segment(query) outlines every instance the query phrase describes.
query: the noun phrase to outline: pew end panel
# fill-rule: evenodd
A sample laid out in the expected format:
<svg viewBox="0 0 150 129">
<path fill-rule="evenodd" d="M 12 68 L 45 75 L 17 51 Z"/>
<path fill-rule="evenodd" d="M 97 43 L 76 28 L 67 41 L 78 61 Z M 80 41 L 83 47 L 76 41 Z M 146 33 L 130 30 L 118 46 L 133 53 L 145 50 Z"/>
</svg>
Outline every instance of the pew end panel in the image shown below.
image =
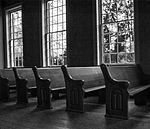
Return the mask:
<svg viewBox="0 0 150 129">
<path fill-rule="evenodd" d="M 46 109 L 50 109 L 52 108 L 51 101 L 51 96 L 50 98 L 51 94 L 51 90 L 50 88 L 51 80 L 49 79 L 44 79 L 41 77 L 40 76 L 38 73 L 38 70 L 36 66 L 35 65 L 32 69 L 35 77 L 37 89 L 37 107 L 39 108 Z"/>
<path fill-rule="evenodd" d="M 105 98 L 104 96 L 102 97 L 99 91 L 103 89 L 105 89 L 103 77 L 99 67 L 67 67 L 63 65 L 61 67 L 64 77 L 66 86 L 67 94 L 67 100 L 66 98 L 67 107 L 70 111 L 73 110 L 77 112 L 84 112 L 84 97 L 85 93 L 93 92 L 94 94 L 94 91 L 98 91 L 98 93 L 99 101 Z"/>
<path fill-rule="evenodd" d="M 134 97 L 134 101 L 136 105 L 142 105 L 146 104 L 147 98 L 147 93 L 150 86 L 149 84 L 145 85 L 140 85 L 142 84 L 146 84 L 140 81 L 143 81 L 143 78 L 139 78 L 143 75 L 141 75 L 141 70 L 139 71 L 138 67 L 134 66 L 113 66 L 108 68 L 105 64 L 101 64 L 101 68 L 105 79 L 106 91 L 106 116 L 111 117 L 126 119 L 128 119 L 128 100 L 129 96 L 133 96 Z M 123 112 L 120 112 L 121 111 Z"/>
<path fill-rule="evenodd" d="M 82 112 L 84 111 L 84 107 L 83 103 L 84 99 L 84 91 L 83 87 L 84 81 L 82 80 L 77 80 L 73 79 L 69 73 L 68 72 L 66 67 L 65 66 L 61 66 L 62 71 L 64 75 L 66 86 L 66 110 L 69 111 Z"/>
<path fill-rule="evenodd" d="M 60 93 L 65 94 L 66 94 L 65 82 L 64 79 L 63 74 L 60 67 L 55 68 L 55 67 L 53 68 L 38 68 L 38 72 L 41 77 L 44 78 L 48 78 L 52 81 L 51 82 L 50 86 L 52 95 L 52 99 L 59 99 L 60 97 Z"/>
<path fill-rule="evenodd" d="M 71 79 L 69 82 L 69 86 L 65 85 L 67 86 L 67 95 L 66 100 L 67 98 L 66 103 L 67 101 L 66 110 L 68 111 L 83 112 L 84 112 L 84 103 L 83 105 L 84 101 L 83 103 L 84 99 L 84 91 L 83 87 L 84 81 L 82 80 L 77 80 Z"/>
<path fill-rule="evenodd" d="M 28 102 L 28 94 L 27 83 L 28 83 L 27 79 L 25 79 L 21 77 L 20 76 L 18 72 L 17 68 L 13 67 L 13 70 L 16 81 L 16 86 L 17 100 L 17 104 L 27 104 Z"/>
<path fill-rule="evenodd" d="M 106 65 L 101 64 L 101 68 L 104 76 L 106 88 L 106 115 L 104 116 L 109 117 L 120 118 L 124 119 L 128 119 L 128 99 L 129 95 L 127 91 L 127 87 L 128 88 L 130 83 L 127 81 L 123 80 L 119 80 L 113 79 L 108 70 L 106 66 Z"/>
<path fill-rule="evenodd" d="M 35 80 L 34 74 L 32 70 L 32 68 L 19 68 L 17 69 L 18 73 L 18 74 L 21 78 L 26 79 L 27 79 L 28 83 L 27 84 L 27 89 L 29 93 L 30 91 L 31 96 L 36 97 L 37 95 L 37 88 Z"/>
</svg>

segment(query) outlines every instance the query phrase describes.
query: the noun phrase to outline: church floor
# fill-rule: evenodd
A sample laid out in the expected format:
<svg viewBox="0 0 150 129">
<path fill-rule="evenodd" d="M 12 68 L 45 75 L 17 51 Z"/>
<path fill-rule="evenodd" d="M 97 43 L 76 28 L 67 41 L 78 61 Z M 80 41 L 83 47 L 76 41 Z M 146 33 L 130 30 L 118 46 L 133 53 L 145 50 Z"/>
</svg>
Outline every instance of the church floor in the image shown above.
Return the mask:
<svg viewBox="0 0 150 129">
<path fill-rule="evenodd" d="M 12 101 L 4 103 L 0 103 L 0 129 L 149 129 L 150 127 L 150 104 L 143 106 L 139 107 L 134 105 L 133 100 L 129 100 L 129 119 L 127 120 L 114 119 L 110 118 L 106 118 L 104 117 L 105 113 L 105 104 L 99 105 L 97 102 L 97 98 L 95 97 L 87 97 L 89 98 L 85 98 L 85 113 L 66 112 L 65 109 L 65 99 L 54 100 L 52 101 L 53 107 L 53 109 L 49 110 L 40 110 L 36 109 L 36 98 L 30 98 L 29 100 L 29 104 L 26 106 L 20 106 L 15 104 L 15 101 Z"/>
</svg>

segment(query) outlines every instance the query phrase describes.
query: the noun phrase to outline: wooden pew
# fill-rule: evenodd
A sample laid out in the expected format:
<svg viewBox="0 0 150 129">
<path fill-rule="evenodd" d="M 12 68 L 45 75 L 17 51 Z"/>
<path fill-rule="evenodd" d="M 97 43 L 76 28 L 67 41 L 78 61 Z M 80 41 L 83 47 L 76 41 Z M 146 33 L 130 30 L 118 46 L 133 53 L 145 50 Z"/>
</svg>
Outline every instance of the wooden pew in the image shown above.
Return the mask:
<svg viewBox="0 0 150 129">
<path fill-rule="evenodd" d="M 66 95 L 67 93 L 66 102 L 66 109 L 67 111 L 84 112 L 84 94 L 89 92 L 96 91 L 100 91 L 103 89 L 105 89 L 104 80 L 102 73 L 99 67 L 67 67 L 63 65 L 61 68 L 62 69 L 65 81 L 66 89 Z M 105 98 L 105 97 L 104 93 L 103 95 L 99 93 L 99 100 L 101 100 Z"/>
<path fill-rule="evenodd" d="M 33 68 L 17 68 L 17 71 L 16 68 L 12 68 L 14 69 L 1 69 L 0 72 L 1 70 L 1 75 L 2 75 L 0 79 L 0 84 L 1 86 L 0 90 L 1 88 L 3 98 L 7 98 L 8 101 L 9 95 L 12 91 L 12 90 L 16 92 L 17 90 L 17 103 L 23 104 L 28 103 L 27 96 L 28 98 L 27 94 L 27 91 L 31 92 L 32 96 L 35 96 L 36 94 L 36 86 L 34 75 L 32 69 Z M 28 79 L 28 83 L 27 85 L 27 81 Z"/>
<path fill-rule="evenodd" d="M 3 77 L 2 73 L 2 69 L 0 69 L 0 100 L 3 101 L 8 101 L 9 97 L 9 80 L 8 79 Z"/>
<path fill-rule="evenodd" d="M 38 105 L 42 105 L 46 108 L 52 108 L 51 100 L 53 96 L 54 99 L 58 99 L 59 97 L 59 93 L 65 93 L 66 89 L 65 91 L 65 84 L 63 74 L 60 67 L 54 68 L 38 68 L 35 66 L 32 68 L 35 75 L 37 88 L 38 92 L 37 97 L 38 95 L 38 101 L 39 99 Z M 41 108 L 42 106 L 38 106 Z"/>
<path fill-rule="evenodd" d="M 37 90 L 37 106 L 38 108 L 42 108 L 47 109 L 52 108 L 51 105 L 51 91 L 50 86 L 51 80 L 49 79 L 45 79 L 41 78 L 39 74 L 38 73 L 37 67 L 36 66 L 32 68 L 35 78 L 36 82 Z M 44 71 L 43 71 L 44 73 L 46 72 Z"/>
<path fill-rule="evenodd" d="M 145 105 L 147 101 L 147 93 L 149 92 L 150 84 L 150 75 L 148 75 L 144 74 L 144 73 L 139 65 L 120 66 L 111 66 L 108 68 L 105 64 L 101 64 L 101 68 L 105 79 L 106 91 L 106 117 L 112 117 L 124 119 L 128 119 L 128 100 L 129 96 L 133 96 L 136 105 Z"/>
<path fill-rule="evenodd" d="M 7 69 L 1 69 L 1 73 L 3 78 L 5 78 L 9 80 L 9 92 L 11 92 L 11 90 L 15 90 L 16 88 L 16 86 L 15 77 L 12 69 L 5 68 Z"/>
<path fill-rule="evenodd" d="M 17 68 L 17 72 L 18 76 L 19 77 L 23 79 L 26 79 L 27 81 L 27 82 L 26 86 L 25 85 L 24 83 L 24 88 L 25 86 L 26 88 L 27 86 L 27 91 L 31 93 L 32 96 L 36 96 L 37 94 L 37 88 L 34 74 L 32 70 L 32 68 Z M 23 83 L 25 82 L 21 82 Z"/>
<path fill-rule="evenodd" d="M 14 74 L 12 70 L 13 69 L 1 69 L 0 72 L 1 76 L 0 79 L 0 83 L 1 95 L 2 101 L 8 101 L 9 99 L 10 93 L 16 89 L 15 79 Z"/>
<path fill-rule="evenodd" d="M 65 83 L 62 71 L 60 67 L 55 67 L 51 68 L 37 68 L 38 72 L 38 74 L 43 78 L 52 80 L 51 81 L 51 82 L 50 86 L 52 95 L 54 99 L 58 99 L 59 97 L 59 93 L 65 93 L 66 91 L 65 87 Z"/>
<path fill-rule="evenodd" d="M 15 84 L 17 84 L 23 85 L 21 86 L 20 87 L 20 91 L 19 89 L 20 95 L 23 91 L 25 95 L 27 93 L 26 88 L 29 90 L 31 90 L 36 89 L 37 97 L 37 107 L 46 109 L 51 108 L 52 108 L 51 103 L 51 93 L 54 98 L 58 97 L 60 92 L 65 92 L 65 85 L 63 76 L 62 72 L 60 68 L 36 68 L 36 66 L 32 68 L 17 68 L 16 72 L 17 76 L 16 76 L 17 78 L 20 77 L 23 79 L 27 79 L 28 83 L 27 84 L 22 81 L 24 80 L 19 80 L 21 81 Z M 16 79 L 16 83 L 18 80 L 20 79 Z M 14 69 L 16 69 L 15 67 Z M 24 88 L 21 88 L 22 87 Z"/>
<path fill-rule="evenodd" d="M 13 68 L 13 71 L 15 76 L 16 82 L 16 86 L 17 100 L 17 104 L 27 104 L 28 102 L 28 90 L 27 83 L 28 83 L 27 79 L 21 78 L 19 74 L 18 73 L 17 68 Z"/>
</svg>

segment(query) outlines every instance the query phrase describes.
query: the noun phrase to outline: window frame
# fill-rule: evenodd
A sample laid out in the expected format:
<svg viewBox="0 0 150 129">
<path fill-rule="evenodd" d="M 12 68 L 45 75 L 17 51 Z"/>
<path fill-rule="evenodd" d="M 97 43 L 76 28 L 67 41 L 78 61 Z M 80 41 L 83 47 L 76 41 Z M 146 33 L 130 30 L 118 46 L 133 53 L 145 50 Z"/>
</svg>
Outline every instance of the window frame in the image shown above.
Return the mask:
<svg viewBox="0 0 150 129">
<path fill-rule="evenodd" d="M 42 19 L 43 19 L 45 20 L 42 20 L 43 30 L 42 29 L 43 35 L 43 66 L 45 67 L 49 66 L 47 67 L 57 67 L 61 66 L 61 64 L 59 65 L 54 65 L 47 59 L 51 57 L 49 56 L 51 56 L 49 52 L 50 52 L 50 43 L 48 44 L 47 42 L 46 35 L 49 33 L 49 34 L 54 32 L 50 32 L 50 29 L 49 32 L 46 32 L 47 30 L 46 31 L 47 22 L 46 24 L 47 20 L 47 2 L 52 1 L 54 0 L 44 0 L 43 3 L 42 9 L 43 7 L 42 14 L 43 14 Z M 67 53 L 67 37 L 66 35 L 65 39 L 64 38 L 62 42 L 65 41 L 66 43 L 65 47 L 66 47 L 65 49 L 64 46 L 61 44 L 63 47 L 62 49 L 61 47 L 62 51 L 63 52 L 64 52 L 63 50 L 66 50 Z M 63 34 L 64 31 L 65 33 L 67 36 L 67 29 L 65 28 L 65 30 L 61 30 Z M 67 54 L 65 56 L 61 56 L 63 57 L 63 60 L 67 60 Z M 66 2 L 65 4 L 65 18 L 66 16 Z M 66 18 L 65 20 L 65 26 L 66 28 Z M 62 25 L 64 21 L 63 19 L 62 23 Z M 58 32 L 60 31 L 56 31 L 56 33 Z M 49 49 L 49 50 L 47 49 L 48 47 Z M 62 15 L 63 17 L 63 14 Z M 64 62 L 63 63 L 64 65 Z"/>
<path fill-rule="evenodd" d="M 11 16 L 10 15 L 11 13 L 17 11 L 21 10 L 21 14 L 22 12 L 22 5 L 20 4 L 16 4 L 18 5 L 14 5 L 5 9 L 5 32 L 6 36 L 5 34 L 6 40 L 6 50 L 5 48 L 6 52 L 5 51 L 6 55 L 6 65 L 4 65 L 8 68 L 15 67 L 24 67 L 24 57 L 22 60 L 22 65 L 20 66 L 14 65 L 16 64 L 11 62 L 12 59 L 10 58 L 13 58 L 9 56 L 11 56 L 10 45 L 10 35 L 11 31 L 10 28 L 11 30 L 10 25 L 11 27 L 10 22 L 11 22 L 10 19 Z M 23 22 L 20 23 L 22 23 L 22 35 L 21 40 L 22 38 L 22 44 L 23 42 Z M 22 50 L 22 55 L 23 53 L 23 49 Z M 22 18 L 20 19 L 23 21 Z M 23 47 L 23 45 L 21 46 Z"/>
<path fill-rule="evenodd" d="M 97 61 L 98 63 L 96 64 L 100 65 L 101 63 L 105 63 L 103 59 L 103 43 L 102 39 L 103 41 L 102 26 L 102 0 L 96 0 L 96 10 L 97 20 L 96 18 L 97 24 L 97 52 L 98 50 L 97 55 Z M 137 19 L 138 21 L 138 16 L 136 12 L 138 9 L 138 2 L 135 0 L 133 0 L 134 4 L 133 6 L 134 8 L 134 17 L 133 21 L 134 27 L 133 33 L 134 31 L 134 62 L 130 63 L 118 63 L 119 61 L 116 63 L 111 63 L 111 61 L 108 63 L 105 64 L 112 65 L 134 65 L 139 62 L 139 57 L 138 59 L 139 52 L 138 48 L 139 49 L 138 45 L 139 43 L 137 37 L 138 33 L 137 30 L 138 24 Z M 119 53 L 118 51 L 117 53 Z"/>
</svg>

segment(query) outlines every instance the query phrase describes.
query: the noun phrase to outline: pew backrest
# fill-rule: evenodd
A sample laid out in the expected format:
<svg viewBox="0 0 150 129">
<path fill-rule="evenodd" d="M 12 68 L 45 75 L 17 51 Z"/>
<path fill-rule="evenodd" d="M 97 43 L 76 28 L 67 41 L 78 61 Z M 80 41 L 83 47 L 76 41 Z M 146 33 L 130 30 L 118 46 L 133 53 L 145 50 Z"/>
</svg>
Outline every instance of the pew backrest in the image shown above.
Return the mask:
<svg viewBox="0 0 150 129">
<path fill-rule="evenodd" d="M 65 84 L 63 74 L 60 67 L 56 67 L 58 68 L 38 68 L 38 73 L 41 77 L 46 79 L 50 79 L 51 81 L 50 87 L 53 89 L 51 90 L 56 89 L 64 89 L 65 88 Z"/>
<path fill-rule="evenodd" d="M 43 78 L 44 79 L 50 79 L 51 81 L 51 85 L 49 86 L 53 89 L 51 90 L 56 89 L 54 90 L 60 89 L 64 89 L 65 87 L 65 85 L 63 75 L 61 69 L 62 68 L 37 68 L 39 76 Z M 36 86 L 35 76 L 34 75 L 32 68 L 17 68 L 17 69 L 19 76 L 23 78 L 28 80 L 28 87 L 32 87 Z"/>
<path fill-rule="evenodd" d="M 67 67 L 67 70 L 69 74 L 70 74 L 73 79 L 82 80 L 84 80 L 84 83 L 83 88 L 90 88 L 96 86 L 104 86 L 104 78 L 101 70 L 99 66 L 93 66 L 89 67 Z"/>
<path fill-rule="evenodd" d="M 6 78 L 10 81 L 9 82 L 10 87 L 15 87 L 16 83 L 14 74 L 12 69 L 2 69 L 1 71 L 2 77 Z"/>
<path fill-rule="evenodd" d="M 32 68 L 17 68 L 18 74 L 21 78 L 26 79 L 27 79 L 28 83 L 27 82 L 27 87 L 35 87 L 36 85 L 34 74 L 32 70 Z"/>
<path fill-rule="evenodd" d="M 130 85 L 128 89 L 132 89 L 131 88 L 140 86 L 142 80 L 141 80 L 140 76 L 140 72 L 141 72 L 139 68 L 135 65 L 130 65 L 126 66 L 108 66 L 108 68 L 111 74 L 112 78 L 119 80 L 128 80 L 130 83 Z"/>
</svg>

